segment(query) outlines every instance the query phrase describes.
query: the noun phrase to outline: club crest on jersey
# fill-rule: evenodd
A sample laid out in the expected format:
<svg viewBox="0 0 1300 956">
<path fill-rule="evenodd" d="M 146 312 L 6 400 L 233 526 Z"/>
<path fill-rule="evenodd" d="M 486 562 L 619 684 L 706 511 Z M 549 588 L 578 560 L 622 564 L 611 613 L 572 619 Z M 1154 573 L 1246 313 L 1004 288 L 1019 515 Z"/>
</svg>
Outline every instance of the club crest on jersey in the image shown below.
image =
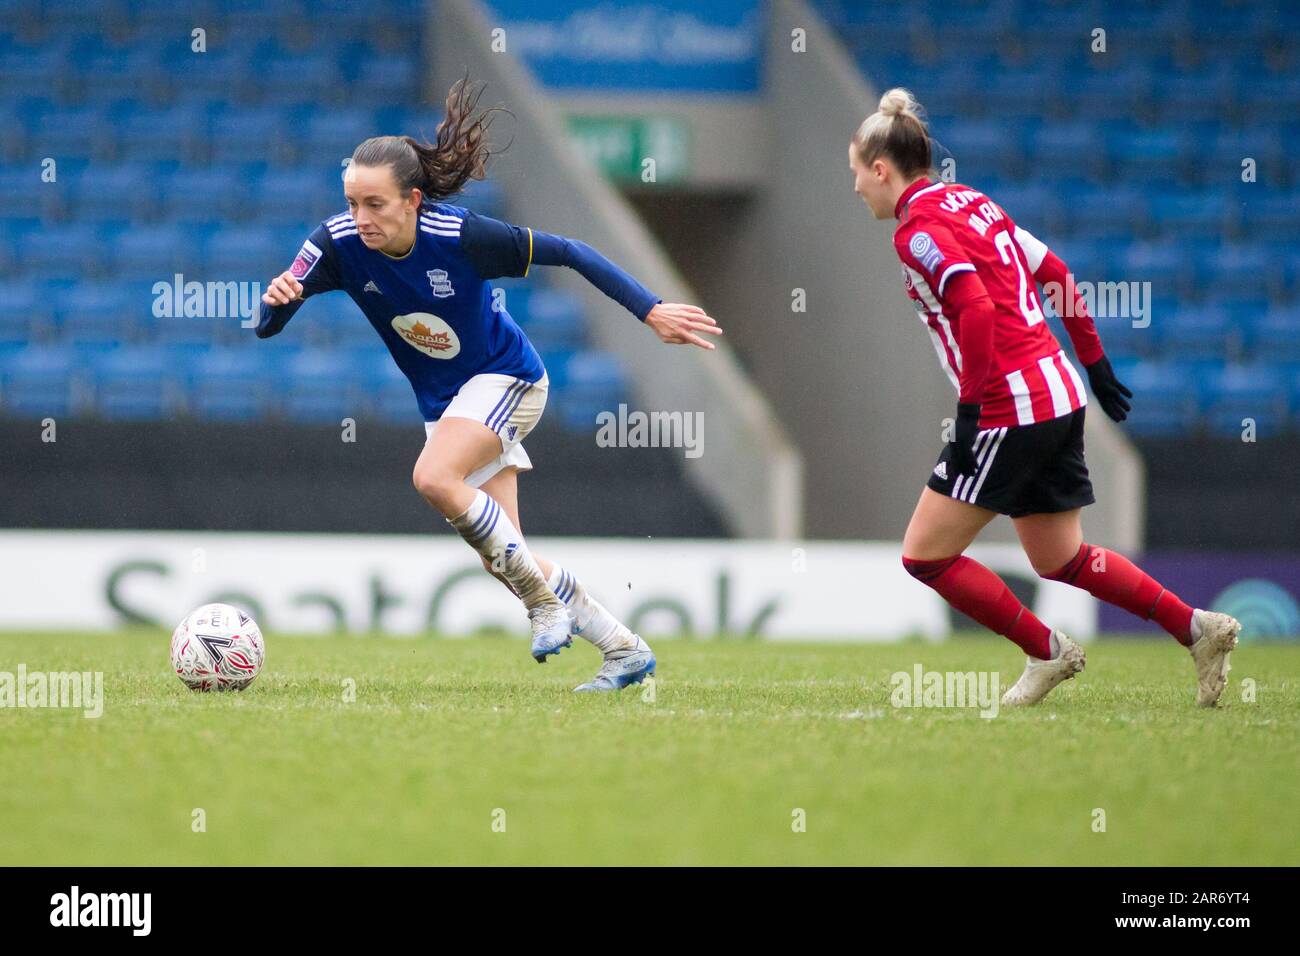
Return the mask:
<svg viewBox="0 0 1300 956">
<path fill-rule="evenodd" d="M 391 326 L 405 342 L 428 356 L 438 359 L 452 359 L 460 353 L 460 342 L 454 330 L 442 319 L 430 313 L 413 313 L 393 317 Z"/>
<path fill-rule="evenodd" d="M 321 250 L 310 241 L 305 241 L 297 256 L 291 265 L 290 272 L 295 278 L 300 280 L 307 276 L 321 256 Z"/>
<path fill-rule="evenodd" d="M 911 239 L 909 243 L 909 249 L 911 253 L 927 271 L 933 273 L 936 267 L 944 258 L 931 236 L 925 232 L 917 232 Z"/>
<path fill-rule="evenodd" d="M 449 280 L 448 274 L 446 270 L 438 269 L 430 270 L 426 273 L 429 279 L 432 289 L 432 294 L 436 297 L 448 297 L 454 295 L 454 290 Z"/>
</svg>

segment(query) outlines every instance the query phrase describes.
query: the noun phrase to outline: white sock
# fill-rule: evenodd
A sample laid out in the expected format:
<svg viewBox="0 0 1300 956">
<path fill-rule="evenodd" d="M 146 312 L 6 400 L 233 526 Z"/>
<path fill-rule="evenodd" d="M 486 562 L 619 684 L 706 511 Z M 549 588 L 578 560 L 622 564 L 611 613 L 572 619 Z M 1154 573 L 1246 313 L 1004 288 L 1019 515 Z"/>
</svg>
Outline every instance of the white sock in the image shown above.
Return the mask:
<svg viewBox="0 0 1300 956">
<path fill-rule="evenodd" d="M 1194 609 L 1191 617 L 1190 626 L 1190 632 L 1191 642 L 1194 643 L 1200 639 L 1202 635 L 1202 626 L 1201 617 L 1202 611 L 1199 609 Z"/>
<path fill-rule="evenodd" d="M 528 609 L 557 600 L 526 544 L 503 508 L 492 498 L 479 489 L 469 508 L 461 515 L 448 521 L 464 539 L 503 576 Z"/>
<path fill-rule="evenodd" d="M 548 585 L 570 610 L 571 617 L 579 635 L 590 642 L 606 656 L 622 651 L 626 652 L 638 649 L 638 638 L 602 605 L 588 594 L 577 578 L 555 563 Z"/>
</svg>

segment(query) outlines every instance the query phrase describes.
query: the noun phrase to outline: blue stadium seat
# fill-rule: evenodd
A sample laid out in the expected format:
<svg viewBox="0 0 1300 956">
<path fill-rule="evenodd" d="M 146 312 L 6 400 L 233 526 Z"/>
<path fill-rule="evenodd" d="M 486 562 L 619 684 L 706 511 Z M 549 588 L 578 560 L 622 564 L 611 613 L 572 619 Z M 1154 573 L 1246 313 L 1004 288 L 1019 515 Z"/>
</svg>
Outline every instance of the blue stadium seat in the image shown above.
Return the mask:
<svg viewBox="0 0 1300 956">
<path fill-rule="evenodd" d="M 1287 278 L 1285 267 L 1279 260 L 1278 250 L 1259 243 L 1243 243 L 1226 244 L 1201 258 L 1198 270 L 1202 284 L 1216 295 L 1249 295 L 1280 294 L 1285 287 Z"/>
<path fill-rule="evenodd" d="M 1215 237 L 1222 235 L 1228 225 L 1230 212 L 1226 195 L 1218 191 L 1205 191 L 1189 193 L 1158 191 L 1150 197 L 1150 215 L 1158 227 L 1174 231 L 1178 236 Z"/>
<path fill-rule="evenodd" d="M 382 421 L 395 424 L 409 424 L 418 428 L 422 419 L 411 384 L 398 368 L 387 351 L 372 354 L 368 359 L 362 353 L 362 361 L 365 367 L 372 370 L 367 389 L 370 399 L 372 412 Z"/>
<path fill-rule="evenodd" d="M 118 348 L 96 356 L 91 364 L 90 372 L 97 414 L 109 419 L 132 420 L 147 420 L 167 417 L 177 399 L 176 381 L 180 372 L 173 363 L 171 353 L 155 346 L 142 345 Z"/>
<path fill-rule="evenodd" d="M 575 429 L 594 429 L 597 415 L 603 411 L 616 412 L 619 403 L 626 400 L 625 378 L 621 365 L 613 356 L 603 352 L 583 351 L 573 355 L 567 360 L 562 377 L 563 384 L 557 389 L 560 419 L 567 427 Z"/>
<path fill-rule="evenodd" d="M 101 35 L 70 62 L 70 67 L 82 75 L 89 102 L 104 103 L 119 99 L 143 96 L 156 97 L 166 90 L 169 82 L 164 65 L 154 51 L 147 47 L 106 45 L 105 38 Z"/>
<path fill-rule="evenodd" d="M 154 217 L 158 209 L 158 172 L 152 165 L 142 163 L 108 164 L 93 163 L 70 179 L 67 188 L 70 194 L 72 207 L 78 220 L 94 223 L 112 223 L 147 220 Z"/>
<path fill-rule="evenodd" d="M 264 417 L 272 406 L 272 370 L 274 360 L 269 349 L 247 348 L 243 349 L 214 349 L 195 355 L 184 371 L 188 390 L 186 397 L 188 412 L 198 419 L 218 421 L 253 421 Z"/>
<path fill-rule="evenodd" d="M 195 235 L 173 224 L 161 224 L 129 230 L 106 244 L 119 277 L 132 280 L 170 281 L 175 273 L 185 274 L 187 279 L 198 278 L 198 266 L 202 259 L 202 250 Z"/>
<path fill-rule="evenodd" d="M 1115 363 L 1116 375 L 1134 391 L 1133 409 L 1122 427 L 1133 434 L 1149 436 L 1182 434 L 1192 429 L 1196 423 L 1199 409 L 1196 393 L 1188 385 L 1195 378 L 1191 366 L 1168 363 L 1139 362 L 1135 364 Z"/>
<path fill-rule="evenodd" d="M 1092 178 L 1097 176 L 1102 167 L 1105 154 L 1098 146 L 1099 132 L 1097 124 L 1081 120 L 1067 123 L 1045 123 L 1029 136 L 1031 147 L 1033 164 L 1035 168 L 1053 171 L 1057 176 Z"/>
<path fill-rule="evenodd" d="M 1257 361 L 1273 361 L 1281 363 L 1300 363 L 1300 304 L 1286 306 L 1277 306 L 1260 315 L 1255 316 L 1250 328 L 1252 337 L 1251 352 Z"/>
<path fill-rule="evenodd" d="M 370 59 L 362 63 L 356 75 L 352 92 L 362 102 L 379 105 L 391 102 L 396 99 L 409 99 L 416 95 L 420 87 L 420 71 L 416 56 L 395 55 Z"/>
<path fill-rule="evenodd" d="M 1247 236 L 1267 236 L 1277 240 L 1295 241 L 1300 238 L 1300 216 L 1295 215 L 1300 200 L 1294 192 L 1268 189 L 1264 187 L 1253 190 L 1246 186 L 1246 191 L 1240 194 L 1241 202 L 1238 212 L 1242 232 Z"/>
<path fill-rule="evenodd" d="M 1300 77 L 1293 73 L 1278 75 L 1257 73 L 1240 86 L 1241 108 L 1250 121 L 1267 124 L 1274 121 L 1279 117 L 1293 117 L 1300 113 Z"/>
<path fill-rule="evenodd" d="M 124 160 L 167 161 L 192 158 L 199 153 L 198 146 L 203 140 L 208 120 L 204 110 L 190 103 L 166 109 L 152 109 L 148 108 L 133 110 L 119 121 L 116 132 L 117 139 L 116 154 Z"/>
<path fill-rule="evenodd" d="M 223 102 L 230 99 L 239 81 L 251 68 L 247 50 L 240 48 L 219 47 L 200 54 L 193 52 L 186 46 L 172 52 L 167 59 L 167 74 L 174 81 L 178 93 L 185 92 L 209 102 Z"/>
<path fill-rule="evenodd" d="M 301 242 L 289 247 L 279 241 L 265 229 L 254 227 L 244 228 L 233 227 L 220 230 L 214 234 L 207 246 L 206 270 L 210 279 L 223 280 L 265 280 L 285 269 Z"/>
<path fill-rule="evenodd" d="M 1231 437 L 1240 435 L 1249 422 L 1253 422 L 1257 435 L 1262 437 L 1274 435 L 1281 431 L 1287 419 L 1289 389 L 1278 368 L 1272 365 L 1253 366 L 1231 365 L 1210 378 L 1206 419 L 1212 433 Z"/>
<path fill-rule="evenodd" d="M 26 417 L 66 416 L 79 406 L 77 371 L 81 359 L 72 349 L 43 346 L 31 346 L 20 351 L 0 353 L 0 408 L 5 414 Z"/>
<path fill-rule="evenodd" d="M 1154 97 L 1156 108 L 1164 120 L 1182 123 L 1217 119 L 1223 111 L 1223 104 L 1232 101 L 1235 86 L 1231 68 L 1225 64 L 1212 64 L 1208 69 L 1193 73 L 1183 73 L 1155 85 Z"/>
<path fill-rule="evenodd" d="M 1239 324 L 1235 323 L 1227 309 L 1216 305 L 1190 306 L 1178 308 L 1162 326 L 1160 338 L 1163 353 L 1173 357 L 1188 359 L 1211 359 L 1236 358 L 1243 350 L 1242 333 Z"/>
<path fill-rule="evenodd" d="M 272 225 L 295 226 L 302 232 L 299 242 L 309 234 L 321 220 L 345 209 L 341 178 L 330 165 L 327 175 L 313 175 L 295 168 L 271 168 L 263 176 L 251 178 L 249 182 L 249 199 L 246 214 L 250 219 Z"/>
<path fill-rule="evenodd" d="M 292 321 L 297 326 L 292 333 L 304 336 L 305 340 L 347 349 L 382 347 L 382 341 L 368 319 L 346 293 L 336 291 L 314 297 Z"/>
<path fill-rule="evenodd" d="M 1226 182 L 1239 179 L 1243 171 L 1242 161 L 1249 157 L 1255 160 L 1259 180 L 1265 180 L 1267 171 L 1276 169 L 1283 158 L 1283 147 L 1278 130 L 1270 124 L 1269 126 L 1223 127 L 1208 146 L 1206 158 L 1213 172 L 1209 177 L 1211 182 Z"/>
<path fill-rule="evenodd" d="M 1189 255 L 1185 246 L 1175 241 L 1164 240 L 1149 242 L 1138 242 L 1130 245 L 1123 259 L 1124 274 L 1121 278 L 1130 281 L 1151 281 L 1157 295 L 1168 296 L 1187 291 L 1194 283 L 1196 272 L 1196 264 Z"/>
<path fill-rule="evenodd" d="M 534 291 L 527 300 L 525 310 L 521 313 L 516 312 L 508 303 L 507 308 L 537 349 L 544 357 L 549 353 L 573 350 L 581 345 L 585 337 L 585 321 L 580 300 L 571 294 L 555 290 L 543 289 Z"/>
<path fill-rule="evenodd" d="M 24 266 L 33 274 L 47 280 L 64 279 L 76 280 L 84 278 L 98 271 L 102 265 L 102 250 L 97 231 L 87 224 L 67 224 L 54 228 L 46 229 L 22 244 L 20 252 Z"/>
<path fill-rule="evenodd" d="M 1003 118 L 988 120 L 959 120 L 946 124 L 943 128 L 932 131 L 938 140 L 950 150 L 957 162 L 957 180 L 965 182 L 971 179 L 965 167 L 991 163 L 1006 174 L 1018 176 L 1024 171 L 1023 129 L 1021 125 Z"/>
<path fill-rule="evenodd" d="M 296 55 L 286 51 L 261 57 L 257 67 L 256 87 L 267 102 L 317 104 L 334 102 L 338 96 L 340 78 L 336 64 L 325 55 L 312 53 Z M 295 123 L 292 132 L 297 130 L 299 123 Z"/>
<path fill-rule="evenodd" d="M 162 181 L 162 200 L 164 215 L 177 222 L 215 222 L 249 215 L 248 202 L 247 175 L 234 166 L 185 166 L 174 171 Z"/>
<path fill-rule="evenodd" d="M 1068 83 L 1052 62 L 1043 62 L 1021 67 L 1006 67 L 985 75 L 978 88 L 979 94 L 986 102 L 990 118 L 1026 119 L 1043 115 L 1062 94 L 1062 87 Z"/>
<path fill-rule="evenodd" d="M 1171 127 L 1159 127 L 1152 129 L 1135 129 L 1127 123 L 1113 128 L 1104 141 L 1109 161 L 1120 170 L 1120 175 L 1155 181 L 1176 177 L 1188 163 L 1189 146 L 1184 135 L 1179 129 Z"/>
<path fill-rule="evenodd" d="M 310 116 L 303 130 L 303 145 L 318 162 L 333 156 L 335 166 L 344 158 L 350 156 L 357 145 L 367 138 L 381 134 L 373 110 L 352 108 L 348 109 L 322 111 Z"/>
<path fill-rule="evenodd" d="M 16 344 L 24 344 L 36 336 L 43 314 L 48 318 L 48 307 L 42 301 L 37 286 L 31 281 L 0 282 L 0 343 L 7 347 Z"/>
<path fill-rule="evenodd" d="M 1139 114 L 1151 95 L 1154 83 L 1150 69 L 1144 63 L 1129 61 L 1128 67 L 1112 66 L 1098 68 L 1093 65 L 1099 61 L 1094 58 L 1086 61 L 1092 69 L 1069 77 L 1066 87 L 1065 94 L 1073 113 L 1099 120 L 1116 120 L 1130 122 L 1133 116 Z M 1140 153 L 1151 150 L 1153 144 L 1140 137 L 1129 148 Z"/>
<path fill-rule="evenodd" d="M 88 159 L 97 155 L 106 155 L 111 152 L 114 142 L 113 130 L 104 109 L 92 106 L 88 107 L 54 108 L 42 111 L 35 121 L 31 137 L 31 148 L 37 155 L 64 158 Z"/>
<path fill-rule="evenodd" d="M 293 421 L 323 423 L 338 423 L 344 418 L 360 418 L 368 411 L 369 402 L 363 387 L 368 377 L 350 359 L 350 354 L 341 350 L 312 349 L 293 356 L 282 371 L 280 378 L 280 410 L 286 418 Z"/>
<path fill-rule="evenodd" d="M 505 200 L 504 189 L 499 182 L 490 179 L 483 181 L 477 180 L 469 182 L 461 194 L 448 200 L 455 205 L 459 205 L 483 215 L 498 219 L 504 218 L 505 208 Z"/>
<path fill-rule="evenodd" d="M 217 162 L 249 163 L 275 161 L 284 155 L 288 139 L 292 136 L 296 125 L 287 111 L 275 106 L 249 107 L 229 106 L 212 119 L 210 147 L 212 159 Z"/>
<path fill-rule="evenodd" d="M 1065 219 L 1072 225 L 1074 235 L 1088 239 L 1108 238 L 1115 239 L 1132 236 L 1149 217 L 1150 209 L 1147 191 L 1124 183 L 1095 188 L 1085 186 L 1073 189 L 1065 203 L 1067 213 Z"/>
<path fill-rule="evenodd" d="M 89 282 L 84 281 L 55 291 L 50 295 L 55 315 L 55 329 L 59 338 L 66 343 L 84 345 L 115 345 L 142 336 L 148 327 L 148 319 L 151 315 L 150 300 L 144 298 L 145 289 L 114 282 L 99 281 Z"/>
</svg>

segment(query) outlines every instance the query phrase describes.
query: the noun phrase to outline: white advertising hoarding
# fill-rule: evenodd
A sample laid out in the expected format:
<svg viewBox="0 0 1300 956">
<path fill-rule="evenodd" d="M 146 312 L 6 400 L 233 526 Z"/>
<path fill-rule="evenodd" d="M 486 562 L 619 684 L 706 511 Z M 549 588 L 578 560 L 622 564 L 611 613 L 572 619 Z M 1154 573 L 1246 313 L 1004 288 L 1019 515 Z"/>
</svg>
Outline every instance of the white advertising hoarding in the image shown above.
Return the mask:
<svg viewBox="0 0 1300 956">
<path fill-rule="evenodd" d="M 221 600 L 247 607 L 267 631 L 463 635 L 486 629 L 526 632 L 527 622 L 516 599 L 484 571 L 469 547 L 451 535 L 405 536 L 191 532 L 0 531 L 0 629 L 112 629 L 140 620 L 171 628 L 200 603 Z M 645 635 L 756 636 L 789 640 L 891 641 L 917 635 L 938 640 L 950 634 L 950 611 L 937 594 L 905 574 L 897 543 L 799 542 L 559 538 L 529 538 L 533 551 L 571 570 L 607 608 Z M 1031 610 L 1053 626 L 1086 640 L 1096 629 L 1096 603 L 1088 594 L 1066 585 L 1038 579 L 1016 546 L 988 545 L 967 552 L 1000 573 L 1025 580 L 1032 589 Z"/>
</svg>

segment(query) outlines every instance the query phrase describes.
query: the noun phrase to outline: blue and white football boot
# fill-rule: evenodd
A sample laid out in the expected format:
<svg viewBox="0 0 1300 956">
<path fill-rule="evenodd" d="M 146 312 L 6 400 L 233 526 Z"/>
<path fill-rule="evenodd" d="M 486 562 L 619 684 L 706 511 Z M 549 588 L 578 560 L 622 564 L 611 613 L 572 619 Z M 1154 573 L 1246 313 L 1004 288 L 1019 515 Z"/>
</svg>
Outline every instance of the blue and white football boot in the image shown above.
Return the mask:
<svg viewBox="0 0 1300 956">
<path fill-rule="evenodd" d="M 545 663 L 548 657 L 572 645 L 571 617 L 565 605 L 557 600 L 539 605 L 529 610 L 528 615 L 533 631 L 531 654 L 538 663 Z"/>
<path fill-rule="evenodd" d="M 575 687 L 575 692 L 618 691 L 631 684 L 640 683 L 656 671 L 656 659 L 649 645 L 637 635 L 633 635 L 636 641 L 634 646 L 610 652 L 593 680 Z"/>
</svg>

